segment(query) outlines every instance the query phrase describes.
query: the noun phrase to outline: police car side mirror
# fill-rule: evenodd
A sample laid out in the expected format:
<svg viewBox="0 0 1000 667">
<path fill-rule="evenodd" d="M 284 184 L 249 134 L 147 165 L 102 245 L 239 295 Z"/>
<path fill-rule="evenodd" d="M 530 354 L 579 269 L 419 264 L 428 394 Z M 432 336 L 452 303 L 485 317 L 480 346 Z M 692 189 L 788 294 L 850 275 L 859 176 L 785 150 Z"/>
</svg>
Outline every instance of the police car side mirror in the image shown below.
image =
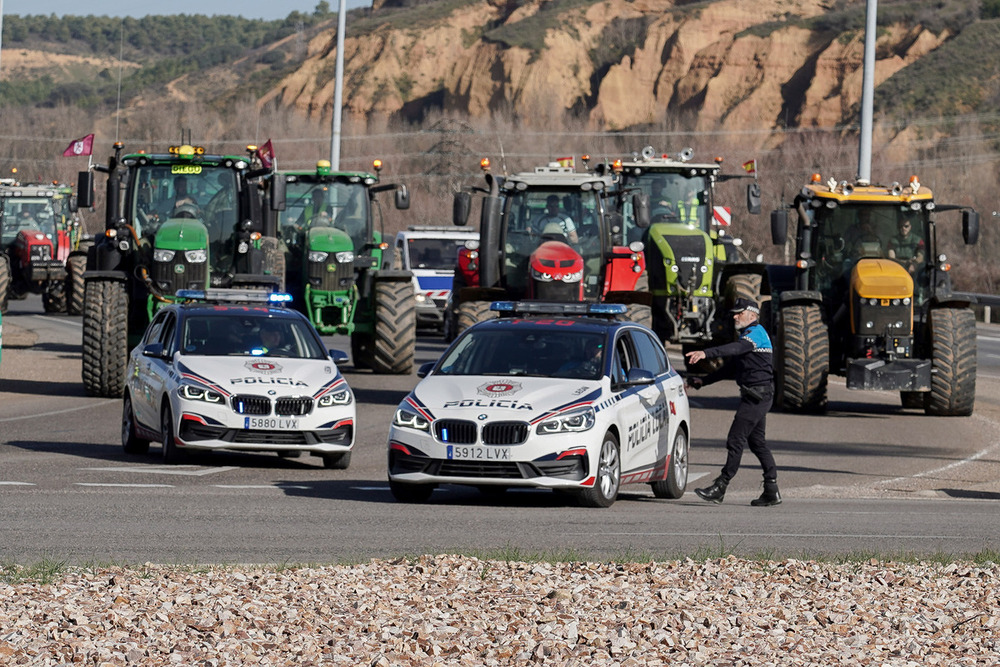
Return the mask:
<svg viewBox="0 0 1000 667">
<path fill-rule="evenodd" d="M 150 343 L 144 346 L 142 350 L 142 355 L 145 357 L 159 359 L 168 359 L 169 355 L 166 355 L 161 342 L 153 342 L 155 343 Z"/>
<path fill-rule="evenodd" d="M 423 378 L 429 375 L 434 366 L 436 362 L 428 362 L 423 364 L 419 367 L 417 371 L 417 375 L 419 378 Z"/>
<path fill-rule="evenodd" d="M 335 364 L 339 365 L 347 362 L 349 358 L 347 353 L 341 350 L 335 349 L 329 349 L 328 354 L 330 358 Z"/>
<path fill-rule="evenodd" d="M 651 371 L 639 368 L 633 368 L 628 371 L 626 385 L 649 385 L 654 383 L 655 379 Z"/>
</svg>

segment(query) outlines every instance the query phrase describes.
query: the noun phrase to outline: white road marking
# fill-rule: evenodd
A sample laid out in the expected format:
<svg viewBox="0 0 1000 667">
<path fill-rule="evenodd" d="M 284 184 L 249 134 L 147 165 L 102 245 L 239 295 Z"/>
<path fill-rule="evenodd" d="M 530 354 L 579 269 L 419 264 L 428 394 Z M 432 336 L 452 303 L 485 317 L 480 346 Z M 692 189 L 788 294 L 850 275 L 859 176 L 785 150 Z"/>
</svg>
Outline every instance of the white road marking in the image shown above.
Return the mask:
<svg viewBox="0 0 1000 667">
<path fill-rule="evenodd" d="M 1000 450 L 1000 442 L 996 442 L 991 445 L 979 451 L 968 457 L 941 467 L 914 474 L 881 481 L 876 484 L 880 486 L 883 485 L 891 484 L 906 480 L 932 476 L 973 462 L 989 454 L 991 454 Z M 979 415 L 973 415 L 972 419 L 979 419 L 988 423 L 995 429 L 997 428 L 997 423 Z"/>
<path fill-rule="evenodd" d="M 271 489 L 275 490 L 294 489 L 300 489 L 307 490 L 312 488 L 311 486 L 299 485 L 289 485 L 281 484 L 277 485 L 271 484 L 267 484 L 263 485 L 212 485 L 216 488 L 231 489 Z"/>
<path fill-rule="evenodd" d="M 955 535 L 894 534 L 811 533 L 788 533 L 782 532 L 780 537 L 839 539 L 845 538 L 866 539 L 953 540 L 964 540 L 967 536 Z M 757 537 L 774 538 L 774 532 L 760 533 L 716 532 L 712 531 L 700 532 L 607 532 L 602 530 L 599 534 L 603 537 L 646 537 L 650 536 L 691 537 L 723 537 L 740 538 Z M 561 533 L 567 536 L 593 536 L 594 532 Z"/>
<path fill-rule="evenodd" d="M 34 483 L 21 482 L 13 481 L 0 481 L 0 486 L 35 486 Z"/>
<path fill-rule="evenodd" d="M 79 483 L 73 483 L 78 486 L 93 487 L 106 487 L 129 488 L 174 488 L 174 485 L 168 484 L 140 484 L 106 483 Z"/>
<path fill-rule="evenodd" d="M 0 423 L 25 420 L 41 417 L 45 417 L 63 414 L 88 409 L 117 399 L 107 399 L 99 403 L 94 403 L 87 405 L 55 411 L 17 416 L 19 417 L 0 418 Z"/>
<path fill-rule="evenodd" d="M 366 491 L 389 491 L 391 487 L 385 486 L 372 486 L 370 487 L 350 487 L 351 490 Z"/>
<path fill-rule="evenodd" d="M 208 468 L 192 465 L 173 465 L 169 466 L 147 466 L 83 468 L 80 470 L 95 471 L 126 472 L 145 474 L 156 474 L 190 476 L 202 476 L 230 471 L 236 469 L 236 466 L 224 466 Z"/>
</svg>

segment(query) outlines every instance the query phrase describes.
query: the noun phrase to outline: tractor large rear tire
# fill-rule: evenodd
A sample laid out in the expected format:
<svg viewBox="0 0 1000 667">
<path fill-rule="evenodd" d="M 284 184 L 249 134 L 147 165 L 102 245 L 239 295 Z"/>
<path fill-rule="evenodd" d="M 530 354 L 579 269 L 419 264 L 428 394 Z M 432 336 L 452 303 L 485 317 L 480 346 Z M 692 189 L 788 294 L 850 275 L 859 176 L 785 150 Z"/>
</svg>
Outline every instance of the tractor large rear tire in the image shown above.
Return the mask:
<svg viewBox="0 0 1000 667">
<path fill-rule="evenodd" d="M 6 255 L 0 253 L 0 313 L 6 313 L 8 309 L 8 295 L 10 287 L 11 278 L 9 261 Z"/>
<path fill-rule="evenodd" d="M 407 374 L 413 372 L 416 337 L 416 303 L 412 281 L 377 281 L 375 286 L 374 349 L 372 364 L 374 372 L 384 374 Z"/>
<path fill-rule="evenodd" d="M 824 412 L 827 405 L 827 386 L 830 358 L 828 329 L 823 321 L 819 305 L 802 305 L 783 308 L 780 313 L 776 346 L 776 404 L 779 409 L 790 412 Z"/>
<path fill-rule="evenodd" d="M 73 255 L 68 258 L 66 266 L 67 274 L 65 291 L 66 297 L 66 311 L 68 315 L 78 316 L 83 314 L 84 304 L 84 290 L 85 286 L 83 275 L 86 269 L 87 258 L 83 255 Z"/>
<path fill-rule="evenodd" d="M 975 400 L 977 364 L 977 336 L 974 316 L 971 310 L 963 308 L 941 308 L 930 311 L 932 358 L 931 390 L 925 397 L 925 411 L 927 415 L 948 416 L 967 416 L 972 414 Z"/>
<path fill-rule="evenodd" d="M 627 305 L 627 312 L 626 316 L 628 320 L 653 329 L 653 321 L 652 306 L 638 303 L 631 303 Z M 645 272 L 637 281 L 635 288 L 635 292 L 642 293 L 648 298 L 649 288 L 649 283 L 648 276 Z"/>
<path fill-rule="evenodd" d="M 82 342 L 82 379 L 88 395 L 112 398 L 122 396 L 124 387 L 128 352 L 128 302 L 125 283 L 104 280 L 87 282 L 85 289 Z"/>
<path fill-rule="evenodd" d="M 736 298 L 745 298 L 750 299 L 759 304 L 761 300 L 761 286 L 762 278 L 760 274 L 746 273 L 732 275 L 728 278 L 724 289 L 725 295 L 725 306 L 727 311 L 732 306 Z"/>
<path fill-rule="evenodd" d="M 456 336 L 460 334 L 470 327 L 482 321 L 497 318 L 497 313 L 490 310 L 490 302 L 484 301 L 465 301 L 458 305 L 456 321 L 457 325 Z"/>
</svg>

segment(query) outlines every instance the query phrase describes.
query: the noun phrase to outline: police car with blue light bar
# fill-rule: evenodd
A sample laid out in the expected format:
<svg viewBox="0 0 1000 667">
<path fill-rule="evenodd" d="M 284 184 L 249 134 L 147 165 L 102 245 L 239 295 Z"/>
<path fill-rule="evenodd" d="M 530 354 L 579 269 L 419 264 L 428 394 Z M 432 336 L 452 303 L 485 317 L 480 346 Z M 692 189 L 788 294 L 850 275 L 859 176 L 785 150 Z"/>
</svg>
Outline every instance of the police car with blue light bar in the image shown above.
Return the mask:
<svg viewBox="0 0 1000 667">
<path fill-rule="evenodd" d="M 347 361 L 346 353 L 324 349 L 322 340 L 304 315 L 283 306 L 289 295 L 255 290 L 178 290 L 176 302 L 159 309 L 129 359 L 123 403 L 122 440 L 126 453 L 147 453 L 151 441 L 161 442 L 164 462 L 177 463 L 186 451 L 224 449 L 276 453 L 284 457 L 308 453 L 321 457 L 326 468 L 347 469 L 354 442 L 356 407 L 353 394 L 334 362 Z"/>
<path fill-rule="evenodd" d="M 510 487 L 533 487 L 574 492 L 584 506 L 607 507 L 614 503 L 623 484 L 649 483 L 656 498 L 681 498 L 686 488 L 691 431 L 688 402 L 682 379 L 671 365 L 659 340 L 647 327 L 621 320 L 627 307 L 619 304 L 496 302 L 490 306 L 500 317 L 473 325 L 455 341 L 436 363 L 424 365 L 417 374 L 423 379 L 397 408 L 388 436 L 388 474 L 391 491 L 399 502 L 426 502 L 438 484 L 474 485 L 487 493 Z"/>
</svg>

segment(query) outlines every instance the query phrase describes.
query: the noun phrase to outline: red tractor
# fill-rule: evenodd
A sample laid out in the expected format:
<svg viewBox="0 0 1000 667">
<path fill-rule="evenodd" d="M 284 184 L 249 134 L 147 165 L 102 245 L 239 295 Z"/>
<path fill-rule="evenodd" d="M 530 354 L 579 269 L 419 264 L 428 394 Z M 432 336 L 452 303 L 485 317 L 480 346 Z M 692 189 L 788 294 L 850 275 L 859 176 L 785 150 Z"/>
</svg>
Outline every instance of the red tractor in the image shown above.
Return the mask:
<svg viewBox="0 0 1000 667">
<path fill-rule="evenodd" d="M 650 324 L 650 298 L 646 282 L 642 243 L 624 244 L 622 217 L 615 202 L 626 195 L 619 190 L 615 174 L 601 175 L 588 170 L 577 172 L 570 158 L 525 172 L 504 176 L 492 175 L 488 158 L 481 161 L 487 187 L 472 190 L 483 194 L 479 242 L 469 242 L 460 252 L 447 317 L 451 320 L 447 336 L 452 337 L 476 322 L 490 317 L 489 304 L 495 300 L 597 301 L 629 304 L 629 319 Z M 456 193 L 452 220 L 459 226 L 467 224 L 473 196 L 469 191 Z M 642 192 L 631 195 L 638 225 L 649 225 L 648 198 Z"/>
<path fill-rule="evenodd" d="M 76 230 L 72 216 L 76 209 L 70 188 L 53 185 L 23 185 L 11 179 L 3 179 L 0 183 L 0 244 L 3 252 L 0 256 L 0 312 L 6 312 L 9 298 L 22 299 L 29 293 L 41 293 L 45 312 L 64 312 L 66 308 L 66 263 L 71 251 Z"/>
</svg>

